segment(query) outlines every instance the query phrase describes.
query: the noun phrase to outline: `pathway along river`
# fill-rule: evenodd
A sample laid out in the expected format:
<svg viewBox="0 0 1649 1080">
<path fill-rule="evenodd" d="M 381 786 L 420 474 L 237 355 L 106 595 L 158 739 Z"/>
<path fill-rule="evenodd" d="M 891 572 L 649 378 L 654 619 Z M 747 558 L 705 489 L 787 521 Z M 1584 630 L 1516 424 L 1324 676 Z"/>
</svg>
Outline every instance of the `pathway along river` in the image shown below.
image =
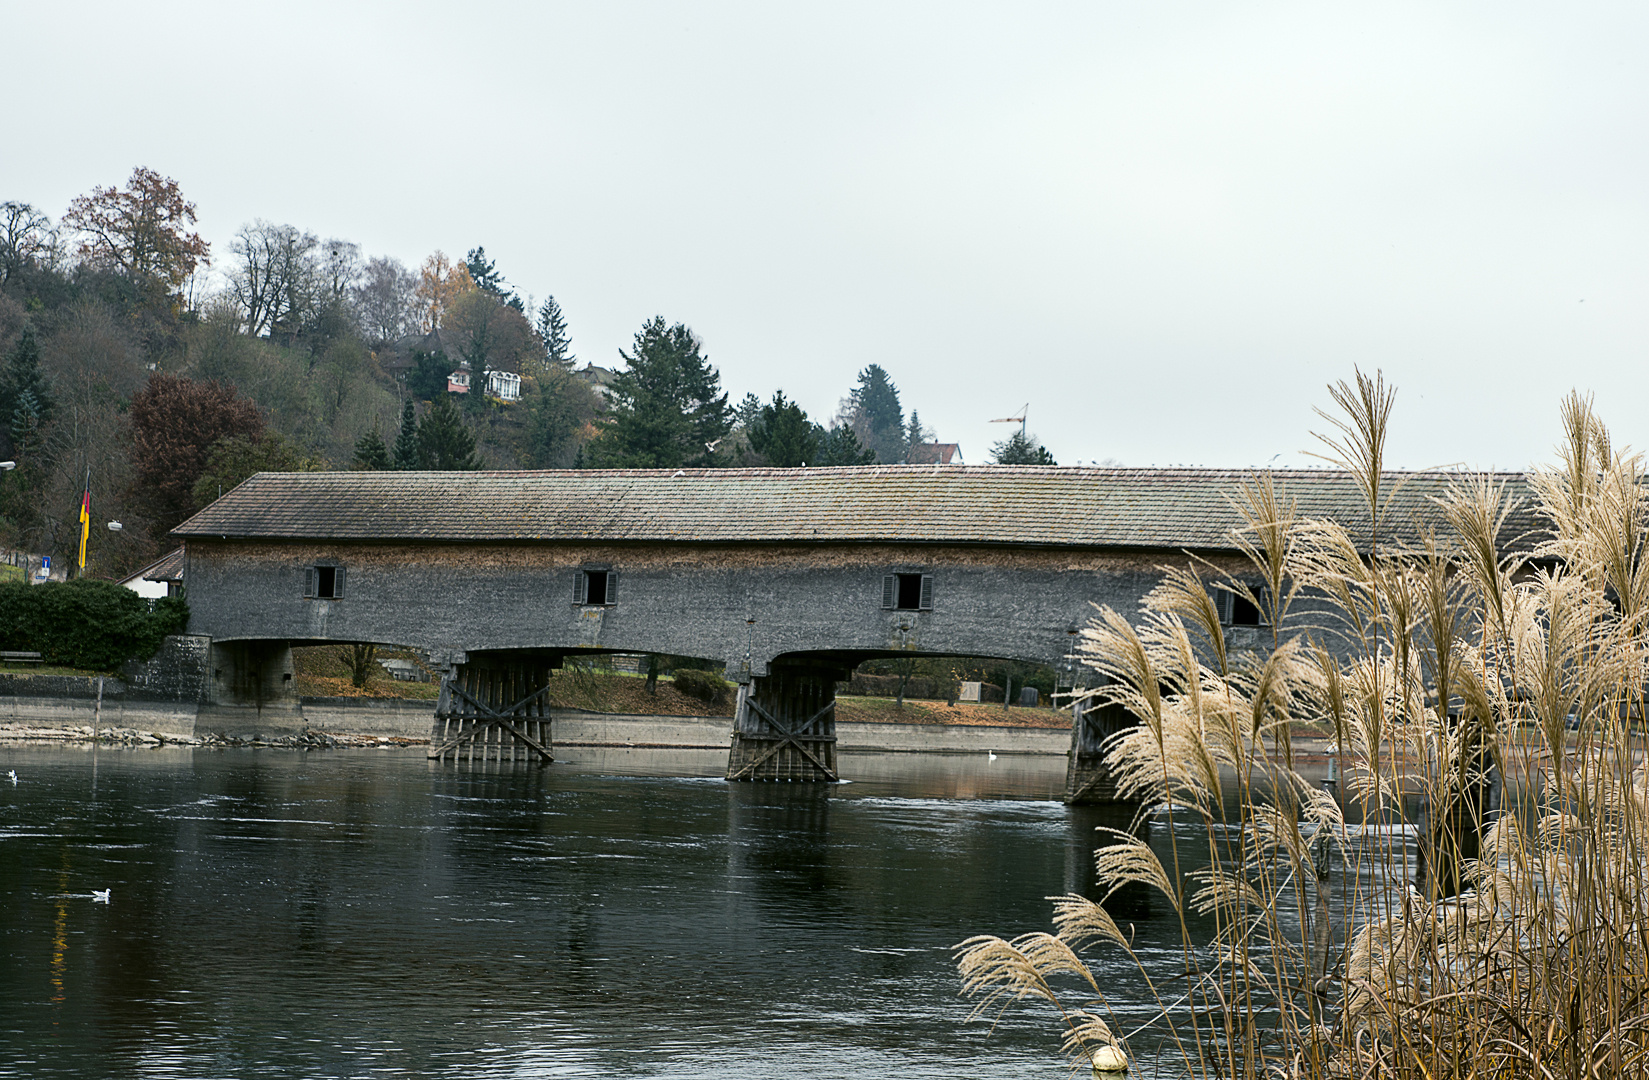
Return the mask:
<svg viewBox="0 0 1649 1080">
<path fill-rule="evenodd" d="M 848 785 L 725 784 L 725 752 L 574 750 L 550 768 L 430 765 L 421 749 L 332 751 L 66 748 L 0 745 L 0 1077 L 775 1077 L 1066 1077 L 1057 1029 L 1047 1009 L 1013 1009 L 991 1035 L 959 997 L 950 946 L 972 934 L 1048 928 L 1047 894 L 1092 890 L 1093 828 L 1115 818 L 1059 804 L 1063 758 L 842 754 Z M 1113 912 L 1137 923 L 1141 950 L 1167 988 L 1180 956 L 1164 911 L 1135 898 Z M 1098 953 L 1102 987 L 1143 1019 L 1146 992 L 1137 975 Z M 1181 855 L 1194 862 L 1202 842 L 1187 832 Z M 1155 825 L 1151 840 L 1166 857 L 1169 830 Z"/>
</svg>

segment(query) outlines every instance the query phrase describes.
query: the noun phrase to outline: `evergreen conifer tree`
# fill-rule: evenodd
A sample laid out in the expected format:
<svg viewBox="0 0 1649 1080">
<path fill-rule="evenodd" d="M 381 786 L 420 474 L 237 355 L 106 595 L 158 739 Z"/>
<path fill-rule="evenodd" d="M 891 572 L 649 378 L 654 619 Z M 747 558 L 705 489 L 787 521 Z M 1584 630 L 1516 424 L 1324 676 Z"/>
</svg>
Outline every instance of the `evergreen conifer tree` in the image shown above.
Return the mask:
<svg viewBox="0 0 1649 1080">
<path fill-rule="evenodd" d="M 770 466 L 782 468 L 794 468 L 811 462 L 817 463 L 818 453 L 817 425 L 811 423 L 799 405 L 786 399 L 782 391 L 778 391 L 770 404 L 761 406 L 756 421 L 746 430 L 751 449 L 764 456 Z"/>
<path fill-rule="evenodd" d="M 855 435 L 861 443 L 875 453 L 877 462 L 898 463 L 904 460 L 908 447 L 904 418 L 897 388 L 883 368 L 872 363 L 860 372 L 857 386 L 850 392 L 847 410 L 842 419 L 853 428 Z"/>
<path fill-rule="evenodd" d="M 40 425 L 49 421 L 54 407 L 54 399 L 40 367 L 40 354 L 32 326 L 26 322 L 19 339 L 7 355 L 4 372 L 0 376 L 0 415 L 9 419 L 14 415 L 24 394 L 32 395 L 33 414 Z"/>
<path fill-rule="evenodd" d="M 355 444 L 353 457 L 356 469 L 368 471 L 381 471 L 390 470 L 395 467 L 391 452 L 375 426 L 362 436 Z"/>
<path fill-rule="evenodd" d="M 434 470 L 478 470 L 484 466 L 476 452 L 474 438 L 447 397 L 438 397 L 418 426 L 416 436 L 423 468 Z"/>
<path fill-rule="evenodd" d="M 484 412 L 488 403 L 487 392 L 489 372 L 488 352 L 491 346 L 491 333 L 483 328 L 463 346 L 461 352 L 470 374 L 470 392 L 462 396 L 462 408 L 471 414 Z M 435 395 L 439 398 L 447 398 L 448 394 Z"/>
<path fill-rule="evenodd" d="M 563 370 L 554 368 L 529 385 L 523 402 L 515 410 L 516 417 L 524 415 L 517 441 L 517 449 L 524 467 L 555 468 L 577 467 L 575 456 L 590 422 L 600 411 L 600 398 L 585 382 Z"/>
<path fill-rule="evenodd" d="M 735 423 L 744 428 L 747 432 L 759 423 L 763 406 L 762 401 L 753 393 L 747 393 L 738 405 L 734 407 L 733 412 Z"/>
<path fill-rule="evenodd" d="M 471 279 L 478 288 L 491 294 L 501 302 L 505 300 L 507 293 L 506 283 L 497 270 L 495 261 L 486 259 L 484 246 L 477 246 L 467 253 L 465 265 Z"/>
<path fill-rule="evenodd" d="M 910 448 L 933 440 L 934 432 L 923 425 L 920 420 L 917 412 L 914 408 L 909 416 L 906 439 L 907 456 Z"/>
<path fill-rule="evenodd" d="M 553 295 L 545 300 L 538 312 L 536 330 L 544 346 L 546 372 L 558 369 L 570 372 L 576 361 L 571 349 L 571 340 L 562 310 Z"/>
<path fill-rule="evenodd" d="M 24 388 L 16 396 L 16 402 L 12 413 L 9 431 L 14 452 L 18 458 L 26 460 L 35 457 L 41 449 L 40 422 L 39 407 L 33 392 Z"/>
<path fill-rule="evenodd" d="M 620 353 L 629 366 L 612 383 L 609 416 L 601 434 L 589 444 L 590 462 L 598 467 L 644 468 L 715 467 L 722 463 L 716 449 L 732 428 L 732 417 L 726 393 L 721 391 L 718 373 L 700 352 L 700 343 L 684 323 L 668 326 L 660 315 L 648 321 L 636 336 L 633 353 Z"/>
<path fill-rule="evenodd" d="M 850 425 L 840 424 L 828 431 L 821 429 L 818 435 L 818 459 L 812 463 L 822 466 L 863 466 L 877 463 L 875 451 L 862 446 Z"/>
<path fill-rule="evenodd" d="M 414 403 L 409 400 L 404 404 L 400 429 L 394 445 L 392 466 L 398 470 L 416 470 L 426 467 L 422 458 L 418 434 L 418 425 Z"/>
<path fill-rule="evenodd" d="M 1009 438 L 992 446 L 992 461 L 998 464 L 1023 465 L 1058 465 L 1056 461 L 1048 450 L 1037 441 L 1034 436 L 1028 436 L 1020 432 L 1016 432 Z"/>
</svg>

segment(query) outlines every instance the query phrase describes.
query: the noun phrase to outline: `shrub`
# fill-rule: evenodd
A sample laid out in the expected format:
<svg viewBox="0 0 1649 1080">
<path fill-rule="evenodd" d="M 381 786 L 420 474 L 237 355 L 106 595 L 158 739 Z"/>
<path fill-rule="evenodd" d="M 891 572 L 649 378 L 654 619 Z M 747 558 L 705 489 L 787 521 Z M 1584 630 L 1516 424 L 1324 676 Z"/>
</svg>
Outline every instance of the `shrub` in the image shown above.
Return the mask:
<svg viewBox="0 0 1649 1080">
<path fill-rule="evenodd" d="M 673 676 L 674 685 L 678 691 L 712 705 L 719 705 L 725 702 L 730 685 L 719 676 L 710 672 L 691 669 L 678 669 Z"/>
<path fill-rule="evenodd" d="M 112 671 L 128 660 L 146 660 L 156 654 L 166 635 L 181 632 L 188 623 L 188 605 L 180 598 L 165 598 L 152 602 L 115 583 L 78 578 L 72 581 L 32 586 L 20 583 L 0 583 L 0 649 L 41 652 L 44 662 L 92 670 Z"/>
</svg>

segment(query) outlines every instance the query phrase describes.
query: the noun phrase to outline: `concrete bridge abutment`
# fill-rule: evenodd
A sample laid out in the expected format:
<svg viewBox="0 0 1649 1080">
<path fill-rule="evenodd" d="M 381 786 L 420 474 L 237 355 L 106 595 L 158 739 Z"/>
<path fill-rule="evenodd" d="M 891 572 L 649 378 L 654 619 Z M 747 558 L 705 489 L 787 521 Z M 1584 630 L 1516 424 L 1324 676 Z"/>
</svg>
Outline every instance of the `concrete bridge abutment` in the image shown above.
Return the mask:
<svg viewBox="0 0 1649 1080">
<path fill-rule="evenodd" d="M 210 643 L 206 701 L 200 706 L 195 725 L 195 731 L 239 738 L 254 735 L 281 736 L 302 733 L 307 727 L 296 685 L 290 642 L 283 640 L 237 640 Z"/>
</svg>

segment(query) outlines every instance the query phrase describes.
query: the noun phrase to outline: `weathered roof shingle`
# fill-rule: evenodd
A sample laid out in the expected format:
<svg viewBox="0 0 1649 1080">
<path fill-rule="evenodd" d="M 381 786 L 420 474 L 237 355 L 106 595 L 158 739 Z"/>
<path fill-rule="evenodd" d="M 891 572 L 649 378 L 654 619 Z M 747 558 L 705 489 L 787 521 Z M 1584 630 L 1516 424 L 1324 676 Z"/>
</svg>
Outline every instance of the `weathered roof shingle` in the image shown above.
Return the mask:
<svg viewBox="0 0 1649 1080">
<path fill-rule="evenodd" d="M 1229 503 L 1231 494 L 1254 474 L 1249 470 L 1086 468 L 991 465 L 784 469 L 265 473 L 253 477 L 173 531 L 179 537 L 469 542 L 576 541 L 712 543 L 779 542 L 880 542 L 1227 550 L 1240 519 Z M 1326 470 L 1278 470 L 1272 474 L 1303 517 L 1334 519 L 1365 535 L 1367 512 L 1349 474 Z M 1390 475 L 1401 483 L 1390 520 L 1398 538 L 1412 538 L 1420 528 L 1444 532 L 1443 514 L 1433 501 L 1467 474 L 1427 472 Z M 1508 522 L 1504 542 L 1527 533 L 1536 526 L 1523 473 L 1493 474 L 1523 503 Z"/>
</svg>

